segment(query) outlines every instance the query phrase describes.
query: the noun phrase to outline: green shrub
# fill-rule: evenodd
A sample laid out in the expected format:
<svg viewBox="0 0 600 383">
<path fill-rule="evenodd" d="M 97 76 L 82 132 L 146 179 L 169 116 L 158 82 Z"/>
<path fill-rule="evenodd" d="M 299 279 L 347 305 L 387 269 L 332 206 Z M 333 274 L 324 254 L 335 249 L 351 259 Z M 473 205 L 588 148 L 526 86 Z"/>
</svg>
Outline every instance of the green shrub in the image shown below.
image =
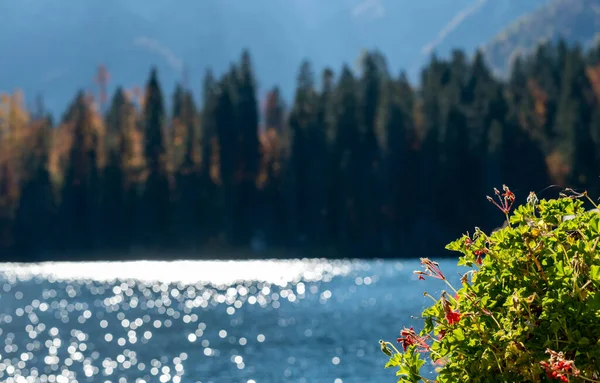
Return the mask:
<svg viewBox="0 0 600 383">
<path fill-rule="evenodd" d="M 380 341 L 382 351 L 390 357 L 386 367 L 397 367 L 398 382 L 434 382 L 422 376 L 421 370 L 427 355 L 437 367 L 435 381 L 441 383 L 474 382 L 600 382 L 600 256 L 600 215 L 597 211 L 585 211 L 583 199 L 595 204 L 585 193 L 578 194 L 569 189 L 559 199 L 538 201 L 534 193 L 530 193 L 527 203 L 510 212 L 515 199 L 514 195 L 505 185 L 503 193 L 495 190 L 498 202 L 488 197 L 507 217 L 507 226 L 489 235 L 476 228 L 473 236 L 465 235 L 448 245 L 447 249 L 461 253 L 458 264 L 472 268 L 461 277 L 461 287 L 457 290 L 447 280 L 438 264 L 428 259 L 422 259 L 423 271 L 416 271 L 420 279 L 431 277 L 445 281 L 452 293 L 443 291 L 438 299 L 431 297 L 435 303 L 423 311 L 424 329 L 418 334 L 412 329 L 403 329 L 397 341 L 402 347 L 396 348 L 392 343 Z"/>
</svg>

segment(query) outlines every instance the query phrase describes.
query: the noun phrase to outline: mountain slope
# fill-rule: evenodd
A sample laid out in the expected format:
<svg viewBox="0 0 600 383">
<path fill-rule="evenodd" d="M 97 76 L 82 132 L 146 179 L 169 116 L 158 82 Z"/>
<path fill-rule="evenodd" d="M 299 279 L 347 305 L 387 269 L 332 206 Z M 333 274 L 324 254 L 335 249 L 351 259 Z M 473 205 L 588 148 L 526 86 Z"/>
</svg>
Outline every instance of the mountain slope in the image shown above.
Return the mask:
<svg viewBox="0 0 600 383">
<path fill-rule="evenodd" d="M 59 3 L 36 0 L 0 1 L 0 91 L 20 87 L 30 99 L 39 92 L 43 95 L 49 109 L 59 114 L 78 88 L 95 89 L 92 79 L 99 64 L 105 64 L 111 74 L 111 91 L 117 83 L 127 87 L 144 84 L 150 66 L 158 66 L 161 82 L 169 93 L 176 82 L 181 80 L 184 66 L 189 68 L 190 86 L 199 90 L 204 69 L 211 67 L 218 73 L 224 72 L 246 47 L 250 49 L 262 93 L 275 84 L 281 85 L 285 98 L 292 98 L 297 69 L 302 59 L 309 58 L 318 72 L 326 65 L 338 70 L 343 62 L 353 63 L 363 49 L 379 49 L 388 58 L 390 70 L 395 73 L 405 68 L 414 79 L 422 64 L 434 50 L 444 55 L 455 47 L 470 51 L 490 39 L 518 17 L 549 0 L 532 0 L 525 2 L 509 0 L 433 0 L 411 1 L 387 0 L 295 0 L 211 1 L 181 0 L 175 3 L 157 0 L 63 0 Z"/>
<path fill-rule="evenodd" d="M 562 38 L 571 43 L 579 43 L 587 47 L 595 41 L 600 30 L 600 0 L 555 0 L 548 5 L 522 18 L 513 24 L 494 39 L 485 48 L 486 57 L 498 74 L 505 74 L 510 67 L 510 63 L 517 55 L 531 53 L 540 43 L 548 41 L 555 41 Z"/>
</svg>

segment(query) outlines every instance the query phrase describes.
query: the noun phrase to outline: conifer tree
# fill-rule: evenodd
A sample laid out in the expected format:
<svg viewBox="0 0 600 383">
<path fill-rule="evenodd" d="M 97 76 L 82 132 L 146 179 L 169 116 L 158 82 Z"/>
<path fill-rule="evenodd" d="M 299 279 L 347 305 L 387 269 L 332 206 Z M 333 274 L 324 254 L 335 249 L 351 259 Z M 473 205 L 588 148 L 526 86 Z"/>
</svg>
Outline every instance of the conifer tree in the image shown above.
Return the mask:
<svg viewBox="0 0 600 383">
<path fill-rule="evenodd" d="M 234 89 L 235 95 L 235 127 L 237 139 L 236 141 L 238 157 L 236 162 L 236 178 L 235 233 L 236 241 L 243 245 L 247 245 L 254 234 L 253 229 L 257 214 L 256 205 L 256 185 L 260 161 L 260 152 L 258 132 L 259 114 L 258 103 L 256 97 L 256 85 L 253 73 L 249 51 L 244 51 L 238 71 L 236 85 Z"/>
<path fill-rule="evenodd" d="M 60 212 L 63 230 L 62 234 L 66 250 L 77 251 L 91 251 L 94 247 L 95 225 L 97 225 L 99 194 L 98 153 L 98 133 L 94 128 L 92 120 L 92 111 L 88 100 L 81 91 L 77 96 L 71 108 L 72 140 L 67 167 L 62 188 L 62 194 L 60 202 Z"/>
<path fill-rule="evenodd" d="M 205 73 L 202 92 L 203 106 L 200 118 L 201 122 L 200 135 L 200 167 L 198 196 L 200 209 L 199 213 L 199 241 L 204 242 L 217 237 L 222 232 L 224 212 L 223 197 L 220 187 L 220 158 L 219 136 L 217 129 L 217 111 L 220 95 L 218 86 L 210 70 Z"/>
<path fill-rule="evenodd" d="M 38 260 L 44 259 L 52 249 L 52 241 L 54 232 L 53 227 L 56 211 L 55 192 L 49 171 L 49 162 L 51 139 L 50 133 L 51 123 L 48 118 L 42 118 L 34 127 L 35 131 L 32 136 L 32 150 L 27 153 L 24 164 L 24 173 L 21 183 L 20 197 L 14 223 L 14 233 L 15 237 L 14 248 L 16 254 L 20 257 Z"/>
<path fill-rule="evenodd" d="M 167 154 L 164 133 L 165 115 L 162 92 L 158 81 L 156 69 L 152 69 L 146 89 L 144 108 L 144 153 L 148 172 L 143 192 L 143 209 L 141 213 L 143 225 L 143 234 L 144 243 L 150 246 L 163 247 L 169 246 L 172 234 L 171 219 L 171 188 L 167 165 Z"/>
<path fill-rule="evenodd" d="M 127 250 L 133 238 L 133 227 L 136 223 L 132 214 L 136 198 L 134 185 L 132 185 L 130 165 L 133 157 L 132 148 L 132 137 L 135 126 L 134 106 L 127 98 L 123 90 L 118 88 L 113 97 L 107 117 L 108 133 L 108 144 L 106 149 L 108 153 L 107 165 L 103 170 L 101 205 L 101 221 L 103 242 L 108 249 L 117 251 L 117 253 Z"/>
<path fill-rule="evenodd" d="M 361 179 L 355 176 L 355 169 L 360 168 L 361 152 L 361 133 L 358 110 L 359 102 L 357 94 L 357 82 L 349 68 L 344 65 L 334 96 L 334 113 L 336 124 L 335 132 L 336 142 L 339 152 L 339 161 L 337 165 L 339 173 L 340 189 L 339 201 L 340 205 L 340 225 L 339 229 L 340 248 L 346 252 L 351 250 L 356 239 L 360 237 L 360 233 L 362 222 L 359 222 L 358 207 L 360 185 Z"/>
<path fill-rule="evenodd" d="M 293 191 L 290 197 L 292 202 L 293 209 L 292 224 L 299 237 L 303 242 L 307 240 L 314 240 L 312 224 L 316 224 L 315 220 L 316 216 L 315 212 L 323 200 L 312 200 L 320 197 L 318 189 L 320 185 L 315 185 L 311 172 L 314 168 L 315 159 L 312 154 L 318 157 L 320 148 L 312 146 L 320 140 L 317 124 L 317 109 L 318 97 L 314 85 L 314 75 L 310 64 L 306 61 L 301 65 L 297 79 L 298 85 L 292 108 L 290 112 L 289 123 L 291 132 L 290 157 L 290 165 L 291 179 Z"/>
</svg>

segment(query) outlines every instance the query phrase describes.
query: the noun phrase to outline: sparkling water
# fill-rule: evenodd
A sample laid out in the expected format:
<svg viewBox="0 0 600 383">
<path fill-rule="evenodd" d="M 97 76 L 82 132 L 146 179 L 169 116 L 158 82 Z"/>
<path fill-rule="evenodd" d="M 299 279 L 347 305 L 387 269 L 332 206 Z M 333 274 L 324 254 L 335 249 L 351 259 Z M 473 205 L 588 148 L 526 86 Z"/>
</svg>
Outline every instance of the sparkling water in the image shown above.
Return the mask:
<svg viewBox="0 0 600 383">
<path fill-rule="evenodd" d="M 422 292 L 439 293 L 445 286 L 439 281 L 417 281 L 412 271 L 421 267 L 418 260 L 365 261 L 361 260 L 329 261 L 323 260 L 212 261 L 49 263 L 24 265 L 0 264 L 0 382 L 169 382 L 236 383 L 297 382 L 301 383 L 396 382 L 395 371 L 382 369 L 387 359 L 379 349 L 378 339 L 394 341 L 403 326 L 421 327 L 422 321 L 410 317 L 418 315 L 423 307 L 431 303 Z M 444 261 L 441 265 L 457 281 L 455 261 Z"/>
</svg>

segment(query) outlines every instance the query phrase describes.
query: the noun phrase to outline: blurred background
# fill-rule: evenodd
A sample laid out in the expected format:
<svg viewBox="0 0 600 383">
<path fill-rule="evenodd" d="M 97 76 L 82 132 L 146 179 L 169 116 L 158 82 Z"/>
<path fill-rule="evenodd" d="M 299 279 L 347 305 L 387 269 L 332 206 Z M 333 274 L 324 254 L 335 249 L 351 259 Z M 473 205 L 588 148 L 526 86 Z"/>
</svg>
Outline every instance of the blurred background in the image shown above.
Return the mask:
<svg viewBox="0 0 600 383">
<path fill-rule="evenodd" d="M 566 186 L 600 196 L 600 47 L 596 39 L 600 26 L 600 0 L 333 0 L 221 0 L 217 1 L 101 0 L 0 0 L 0 263 L 0 380 L 10 382 L 377 382 L 394 381 L 394 371 L 385 371 L 377 340 L 391 340 L 404 325 L 421 325 L 413 318 L 426 303 L 422 294 L 427 286 L 413 281 L 412 270 L 419 267 L 419 257 L 446 258 L 441 265 L 456 275 L 455 257 L 443 245 L 477 226 L 489 231 L 501 225 L 504 217 L 484 197 L 506 183 L 522 203 L 531 190 L 541 198 L 552 197 Z"/>
</svg>

